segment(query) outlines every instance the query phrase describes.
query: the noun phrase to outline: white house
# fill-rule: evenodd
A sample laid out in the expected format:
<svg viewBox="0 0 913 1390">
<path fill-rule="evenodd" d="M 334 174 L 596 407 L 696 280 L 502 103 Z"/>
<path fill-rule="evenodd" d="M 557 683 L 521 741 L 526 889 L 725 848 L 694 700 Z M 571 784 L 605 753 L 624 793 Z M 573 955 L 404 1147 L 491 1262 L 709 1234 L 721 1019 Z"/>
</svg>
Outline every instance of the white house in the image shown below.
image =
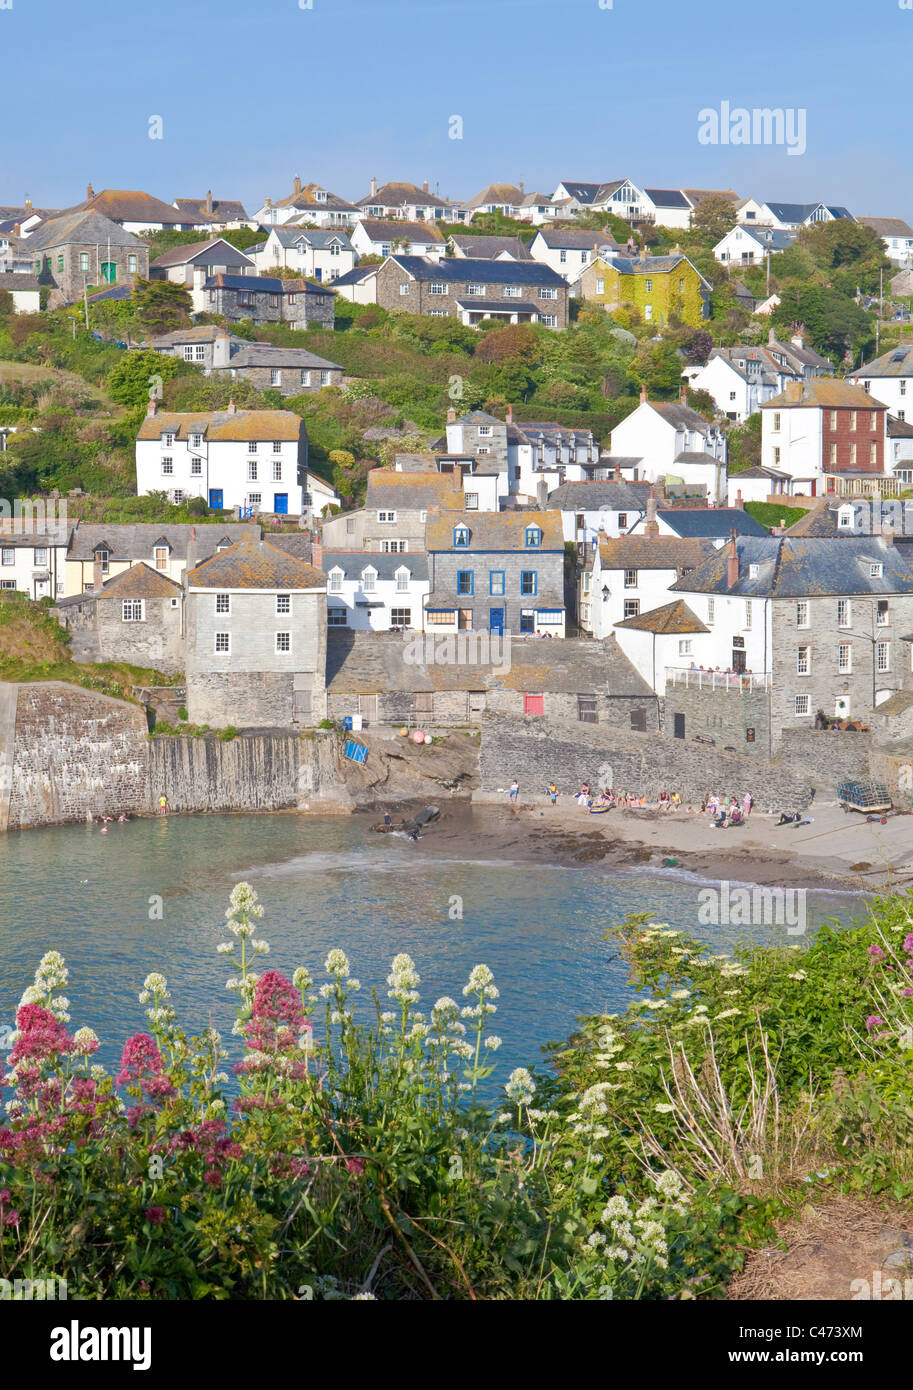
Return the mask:
<svg viewBox="0 0 913 1390">
<path fill-rule="evenodd" d="M 322 551 L 322 566 L 327 578 L 327 627 L 346 627 L 356 630 L 388 631 L 393 630 L 422 630 L 425 601 L 430 591 L 428 559 L 423 551 L 403 554 L 348 551 Z"/>
<path fill-rule="evenodd" d="M 353 204 L 314 182 L 303 184 L 299 175 L 294 177 L 292 193 L 288 197 L 274 201 L 268 197 L 254 215 L 255 222 L 268 227 L 284 225 L 295 220 L 322 228 L 350 227 L 357 219 L 361 211 Z"/>
<path fill-rule="evenodd" d="M 0 590 L 17 589 L 36 601 L 44 597 L 58 598 L 65 593 L 65 568 L 67 551 L 72 528 L 65 525 L 38 532 L 31 529 L 24 521 L 9 520 L 0 524 Z"/>
<path fill-rule="evenodd" d="M 615 538 L 599 537 L 585 570 L 580 599 L 581 626 L 601 641 L 611 636 L 616 624 L 655 609 L 675 598 L 670 592 L 670 586 L 714 552 L 709 541 L 642 534 Z"/>
<path fill-rule="evenodd" d="M 882 237 L 886 256 L 901 268 L 909 268 L 913 263 L 913 230 L 905 220 L 897 218 L 859 217 L 858 221 L 872 228 Z"/>
<path fill-rule="evenodd" d="M 591 550 L 600 534 L 612 538 L 627 534 L 639 519 L 645 516 L 650 485 L 615 480 L 566 482 L 547 495 L 547 509 L 561 511 L 564 539 Z"/>
<path fill-rule="evenodd" d="M 706 364 L 685 366 L 683 373 L 691 387 L 708 392 L 713 398 L 718 410 L 730 420 L 742 422 L 759 410 L 761 404 L 783 389 L 787 381 L 797 379 L 797 374 L 792 368 L 777 361 L 766 348 L 750 345 L 729 348 L 713 349 Z"/>
<path fill-rule="evenodd" d="M 540 227 L 529 248 L 531 258 L 545 264 L 571 282 L 598 256 L 609 258 L 620 251 L 610 234 L 603 231 L 591 231 L 553 227 Z"/>
<path fill-rule="evenodd" d="M 300 277 L 323 283 L 330 283 L 354 268 L 356 259 L 355 250 L 348 234 L 340 230 L 301 229 L 285 226 L 271 228 L 266 241 L 249 252 L 260 275 L 271 276 L 279 268 L 294 269 Z"/>
<path fill-rule="evenodd" d="M 377 300 L 377 272 L 380 267 L 376 263 L 365 266 L 357 266 L 343 275 L 333 282 L 333 289 L 335 293 L 356 304 L 375 304 Z"/>
<path fill-rule="evenodd" d="M 909 417 L 913 422 L 913 344 L 902 344 L 853 371 L 847 379 L 862 387 L 880 402 L 886 405 L 891 414 L 904 421 Z"/>
<path fill-rule="evenodd" d="M 656 225 L 672 229 L 688 230 L 691 225 L 692 204 L 682 190 L 643 189 L 644 198 L 649 217 Z"/>
<path fill-rule="evenodd" d="M 213 509 L 241 509 L 242 516 L 253 516 L 260 512 L 304 516 L 321 515 L 330 501 L 339 498 L 307 472 L 307 437 L 303 421 L 292 412 L 280 410 L 238 410 L 232 401 L 224 412 L 158 413 L 153 400 L 138 433 L 136 444 L 137 493 L 141 495 L 164 491 L 174 503 L 201 496 Z"/>
<path fill-rule="evenodd" d="M 650 201 L 642 190 L 627 178 L 599 183 L 592 183 L 577 181 L 561 181 L 552 195 L 553 201 L 561 201 L 572 215 L 582 211 L 589 212 L 610 212 L 627 221 L 637 221 L 649 216 Z"/>
<path fill-rule="evenodd" d="M 204 198 L 175 198 L 172 205 L 181 213 L 195 219 L 194 230 L 207 231 L 223 231 L 244 228 L 256 229 L 257 224 L 250 219 L 242 202 L 238 200 L 214 199 L 210 189 Z"/>
<path fill-rule="evenodd" d="M 816 203 L 805 204 L 769 201 L 762 204 L 760 221 L 773 228 L 781 230 L 796 230 L 801 226 L 809 226 L 841 219 L 855 220 L 846 207 Z"/>
<path fill-rule="evenodd" d="M 515 214 L 516 218 L 536 226 L 547 225 L 563 214 L 564 210 L 561 204 L 555 202 L 547 195 L 537 192 L 525 194 Z"/>
<path fill-rule="evenodd" d="M 386 257 L 397 251 L 407 255 L 426 256 L 438 259 L 445 255 L 447 240 L 432 222 L 414 222 L 403 220 L 385 220 L 366 217 L 357 222 L 351 233 L 351 244 L 358 256 L 363 257 L 368 255 Z"/>
<path fill-rule="evenodd" d="M 611 435 L 611 455 L 638 460 L 625 470 L 636 481 L 656 482 L 662 478 L 668 483 L 680 482 L 691 490 L 698 490 L 719 504 L 725 499 L 727 490 L 727 447 L 725 437 L 717 424 L 709 422 L 684 402 L 648 402 L 644 388 L 638 407 L 614 428 Z"/>
<path fill-rule="evenodd" d="M 736 508 L 747 502 L 766 502 L 771 496 L 788 498 L 791 481 L 790 476 L 780 470 L 755 465 L 738 473 L 729 476 L 727 508 Z"/>
<path fill-rule="evenodd" d="M 34 274 L 12 273 L 0 273 L 0 291 L 6 291 L 11 294 L 15 313 L 37 313 L 40 309 L 40 286 L 37 278 Z"/>
<path fill-rule="evenodd" d="M 217 274 L 246 275 L 257 276 L 256 261 L 219 236 L 201 242 L 173 247 L 158 257 L 150 265 L 150 279 L 163 279 L 186 286 L 190 291 L 194 314 L 204 312 L 209 304 L 204 286 L 207 279 Z"/>
<path fill-rule="evenodd" d="M 722 264 L 734 268 L 763 264 L 768 253 L 772 254 L 785 250 L 795 239 L 795 232 L 754 226 L 736 225 L 713 247 L 713 255 Z"/>
<path fill-rule="evenodd" d="M 358 219 L 370 218 L 381 219 L 392 218 L 415 222 L 430 222 L 439 221 L 452 222 L 463 220 L 464 209 L 459 205 L 430 191 L 428 181 L 424 181 L 422 187 L 407 181 L 390 181 L 379 187 L 377 179 L 372 177 L 369 194 L 357 201 Z"/>
</svg>

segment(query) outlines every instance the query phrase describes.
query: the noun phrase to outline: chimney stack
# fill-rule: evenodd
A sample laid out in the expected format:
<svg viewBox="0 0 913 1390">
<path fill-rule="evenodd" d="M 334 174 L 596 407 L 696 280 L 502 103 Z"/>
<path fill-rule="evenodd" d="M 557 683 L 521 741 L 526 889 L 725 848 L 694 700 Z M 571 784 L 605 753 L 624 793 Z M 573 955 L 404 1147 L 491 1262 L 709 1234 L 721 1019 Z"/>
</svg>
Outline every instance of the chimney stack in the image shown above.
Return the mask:
<svg viewBox="0 0 913 1390">
<path fill-rule="evenodd" d="M 641 387 L 640 392 L 640 403 L 643 404 L 647 403 L 648 398 L 647 395 L 647 387 L 645 382 Z"/>
<path fill-rule="evenodd" d="M 771 328 L 769 331 L 768 340 L 768 346 L 772 346 L 777 342 L 775 329 Z"/>
<path fill-rule="evenodd" d="M 462 464 L 454 463 L 452 471 L 453 485 L 455 491 L 462 491 L 463 487 L 463 473 Z"/>
<path fill-rule="evenodd" d="M 613 480 L 616 482 L 622 482 L 622 474 L 620 461 L 616 459 L 614 462 L 614 476 Z"/>
<path fill-rule="evenodd" d="M 296 175 L 293 182 L 293 196 L 296 196 L 300 194 L 302 190 L 302 184 L 300 176 Z"/>
<path fill-rule="evenodd" d="M 231 342 L 230 335 L 226 329 L 219 329 L 213 341 L 213 367 L 225 367 L 229 364 L 231 353 Z"/>
<path fill-rule="evenodd" d="M 91 183 L 87 184 L 86 197 L 87 202 L 95 197 L 94 189 Z"/>
<path fill-rule="evenodd" d="M 422 187 L 422 191 L 427 195 L 429 191 L 429 184 L 427 179 L 423 181 Z"/>
<path fill-rule="evenodd" d="M 94 557 L 93 568 L 93 590 L 96 594 L 102 591 L 103 585 L 102 562 L 100 555 L 97 552 Z"/>
<path fill-rule="evenodd" d="M 546 511 L 548 506 L 548 485 L 545 477 L 540 477 L 537 481 L 537 505 L 540 511 Z"/>
<path fill-rule="evenodd" d="M 205 210 L 208 215 L 211 215 L 213 211 L 213 202 L 211 188 L 207 192 L 205 203 Z"/>
<path fill-rule="evenodd" d="M 30 211 L 32 210 L 32 203 L 30 198 L 26 197 L 24 201 L 24 208 Z"/>
<path fill-rule="evenodd" d="M 372 177 L 370 183 L 370 196 L 373 197 L 376 195 L 378 188 L 378 182 L 376 177 Z"/>
<path fill-rule="evenodd" d="M 681 402 L 684 406 L 688 404 L 688 387 L 687 382 L 683 382 L 680 395 Z"/>
<path fill-rule="evenodd" d="M 233 397 L 229 399 L 227 410 L 227 413 L 233 415 L 237 413 L 237 409 Z"/>
<path fill-rule="evenodd" d="M 736 534 L 735 530 L 730 530 L 730 544 L 727 556 L 727 564 L 726 579 L 727 589 L 733 589 L 737 583 L 739 575 L 738 556 L 736 542 Z"/>
<path fill-rule="evenodd" d="M 660 535 L 657 517 L 657 502 L 652 487 L 647 502 L 644 532 L 645 536 L 656 538 Z"/>
<path fill-rule="evenodd" d="M 147 408 L 147 418 L 156 416 L 157 408 L 157 400 L 154 396 L 150 396 Z"/>
<path fill-rule="evenodd" d="M 195 526 L 191 526 L 190 532 L 188 540 L 185 564 L 185 574 L 189 574 L 196 566 L 197 562 L 197 535 Z"/>
<path fill-rule="evenodd" d="M 735 507 L 739 509 L 744 509 L 744 503 L 742 495 L 740 488 L 737 492 L 735 502 Z"/>
<path fill-rule="evenodd" d="M 446 419 L 448 424 L 456 421 L 457 415 L 455 408 L 451 405 L 448 409 Z"/>
<path fill-rule="evenodd" d="M 512 405 L 508 405 L 506 415 L 506 424 L 513 424 L 514 417 L 513 414 L 513 409 Z"/>
<path fill-rule="evenodd" d="M 311 544 L 311 565 L 318 569 L 322 568 L 323 558 L 323 549 L 321 541 L 316 533 L 312 533 Z"/>
<path fill-rule="evenodd" d="M 520 180 L 517 185 L 519 191 L 521 195 L 525 195 L 525 188 L 524 181 Z"/>
</svg>

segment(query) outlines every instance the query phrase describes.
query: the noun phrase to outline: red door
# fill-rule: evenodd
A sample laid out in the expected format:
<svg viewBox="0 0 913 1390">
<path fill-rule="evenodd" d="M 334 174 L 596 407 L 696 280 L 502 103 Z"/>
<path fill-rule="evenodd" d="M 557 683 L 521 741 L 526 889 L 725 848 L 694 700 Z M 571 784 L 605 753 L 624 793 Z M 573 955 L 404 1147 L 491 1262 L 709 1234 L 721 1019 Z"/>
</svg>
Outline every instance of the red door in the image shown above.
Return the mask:
<svg viewBox="0 0 913 1390">
<path fill-rule="evenodd" d="M 544 698 L 543 694 L 525 694 L 524 699 L 524 715 L 538 715 L 540 716 L 544 714 Z"/>
</svg>

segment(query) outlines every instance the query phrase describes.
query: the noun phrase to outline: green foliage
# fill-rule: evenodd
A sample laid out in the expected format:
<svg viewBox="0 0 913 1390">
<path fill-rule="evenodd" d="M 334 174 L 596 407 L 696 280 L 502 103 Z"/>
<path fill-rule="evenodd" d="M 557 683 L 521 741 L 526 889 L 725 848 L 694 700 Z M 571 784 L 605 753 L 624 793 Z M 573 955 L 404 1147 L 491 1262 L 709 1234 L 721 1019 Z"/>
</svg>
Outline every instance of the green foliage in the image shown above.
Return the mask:
<svg viewBox="0 0 913 1390">
<path fill-rule="evenodd" d="M 168 280 L 146 280 L 138 277 L 133 284 L 132 303 L 135 321 L 140 331 L 149 336 L 155 336 L 173 331 L 189 324 L 192 303 L 189 291 L 185 286 Z"/>
<path fill-rule="evenodd" d="M 771 317 L 772 326 L 782 335 L 789 336 L 789 331 L 797 322 L 805 325 L 811 336 L 813 346 L 820 352 L 838 358 L 869 352 L 874 344 L 874 323 L 872 317 L 838 290 L 819 285 L 791 284 L 778 289 L 781 302 Z"/>
<path fill-rule="evenodd" d="M 129 351 L 123 355 L 108 377 L 107 384 L 108 393 L 112 399 L 128 407 L 144 406 L 156 392 L 156 388 L 165 381 L 177 375 L 181 365 L 176 358 L 150 350 Z"/>
<path fill-rule="evenodd" d="M 756 520 L 769 529 L 782 523 L 789 527 L 804 517 L 806 513 L 805 509 L 782 506 L 778 503 L 746 502 L 744 506 L 745 511 Z"/>
<path fill-rule="evenodd" d="M 728 449 L 728 471 L 730 475 L 737 474 L 747 468 L 761 465 L 761 413 L 757 412 L 741 424 L 730 424 L 726 429 Z"/>
<path fill-rule="evenodd" d="M 720 241 L 733 226 L 736 220 L 734 205 L 731 200 L 720 194 L 712 194 L 700 200 L 692 213 L 691 222 L 691 231 L 694 238 L 705 248 L 710 249 Z"/>
</svg>

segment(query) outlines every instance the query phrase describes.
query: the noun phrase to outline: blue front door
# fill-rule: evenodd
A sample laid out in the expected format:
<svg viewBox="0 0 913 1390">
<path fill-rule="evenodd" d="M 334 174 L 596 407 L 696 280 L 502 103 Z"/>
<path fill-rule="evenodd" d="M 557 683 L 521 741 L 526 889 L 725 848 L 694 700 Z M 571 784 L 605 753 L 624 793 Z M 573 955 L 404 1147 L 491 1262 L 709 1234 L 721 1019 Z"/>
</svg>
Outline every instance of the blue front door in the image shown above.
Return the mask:
<svg viewBox="0 0 913 1390">
<path fill-rule="evenodd" d="M 209 489 L 209 506 L 213 509 L 223 509 L 223 489 Z"/>
<path fill-rule="evenodd" d="M 284 515 L 288 513 L 288 493 L 276 493 L 274 496 L 274 513 Z"/>
<path fill-rule="evenodd" d="M 490 632 L 499 635 L 503 635 L 504 619 L 504 608 L 491 608 L 489 626 Z"/>
</svg>

